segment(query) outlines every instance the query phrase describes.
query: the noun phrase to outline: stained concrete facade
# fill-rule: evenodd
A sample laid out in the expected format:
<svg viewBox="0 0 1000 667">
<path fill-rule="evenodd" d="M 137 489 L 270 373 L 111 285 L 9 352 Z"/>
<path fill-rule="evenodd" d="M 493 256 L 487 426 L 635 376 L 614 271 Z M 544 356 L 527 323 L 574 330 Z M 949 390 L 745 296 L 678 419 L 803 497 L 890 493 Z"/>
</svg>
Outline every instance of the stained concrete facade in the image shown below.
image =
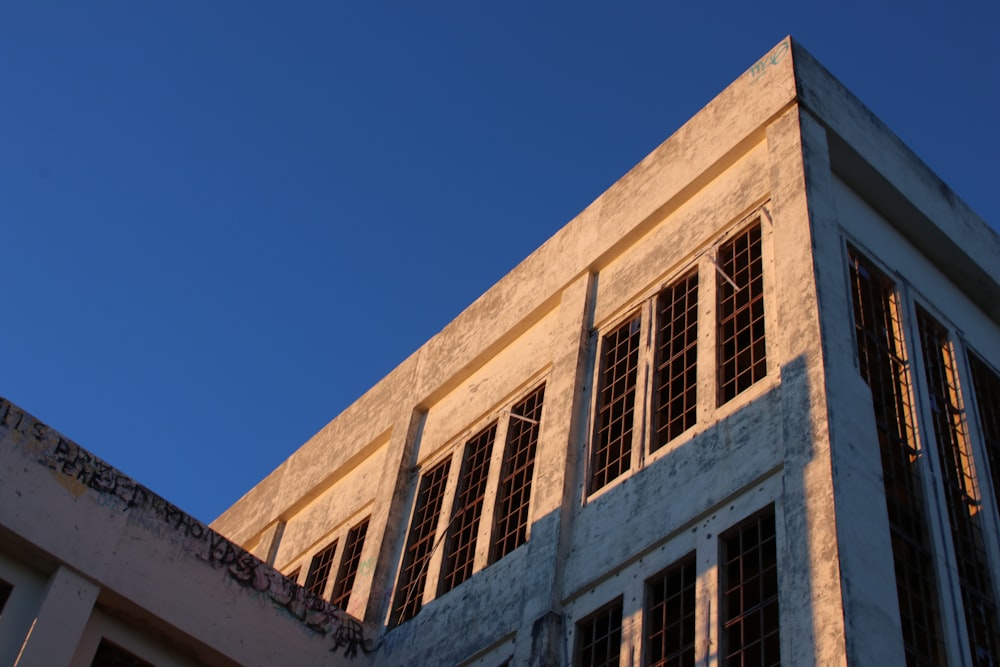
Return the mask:
<svg viewBox="0 0 1000 667">
<path fill-rule="evenodd" d="M 648 659 L 648 580 L 689 552 L 696 555 L 695 659 L 699 665 L 721 664 L 720 534 L 766 507 L 775 517 L 782 663 L 798 665 L 893 665 L 906 661 L 871 391 L 859 371 L 848 248 L 863 254 L 895 279 L 907 356 L 919 364 L 913 304 L 930 309 L 947 330 L 960 360 L 972 348 L 995 369 L 1000 365 L 1000 239 L 850 93 L 797 44 L 786 38 L 578 216 L 307 443 L 212 525 L 286 572 L 298 569 L 305 578 L 312 555 L 370 516 L 359 576 L 346 611 L 364 619 L 379 637 L 375 665 L 573 664 L 582 620 L 611 601 L 622 600 L 621 664 L 638 664 Z M 624 472 L 598 490 L 590 489 L 603 346 L 609 333 L 636 311 L 644 327 L 660 289 L 692 271 L 698 276 L 696 419 L 680 436 L 651 452 L 653 352 L 643 349 L 635 404 L 633 454 Z M 752 225 L 760 226 L 767 372 L 731 399 L 720 400 L 718 298 L 723 277 L 717 258 L 727 242 Z M 545 383 L 531 489 L 527 541 L 494 563 L 489 556 L 505 437 L 513 404 Z M 939 591 L 942 652 L 949 664 L 975 664 L 966 634 L 928 418 L 926 393 L 915 374 L 906 384 L 918 409 L 915 465 L 923 468 Z M 496 421 L 470 578 L 456 586 L 442 586 L 466 442 Z M 451 459 L 417 592 L 423 607 L 408 621 L 395 618 L 422 478 Z M 1000 530 L 977 413 L 963 413 L 970 432 L 990 568 L 1000 572 Z M 963 404 L 974 405 L 967 369 L 962 370 Z"/>
<path fill-rule="evenodd" d="M 961 452 L 966 514 L 981 538 L 971 559 L 985 568 L 981 609 L 995 627 L 1000 545 L 993 416 L 1000 408 L 988 380 L 1000 365 L 1000 238 L 827 71 L 789 37 L 777 45 L 678 131 L 435 336 L 336 418 L 213 523 L 212 529 L 364 623 L 359 665 L 432 665 L 649 664 L 655 657 L 658 585 L 683 570 L 683 619 L 672 619 L 685 664 L 721 665 L 744 649 L 771 665 L 876 665 L 916 664 L 913 610 L 927 605 L 902 604 L 897 498 L 887 492 L 884 390 L 893 395 L 910 493 L 922 497 L 926 597 L 938 600 L 930 618 L 931 664 L 972 665 L 999 660 L 989 633 L 974 632 L 963 587 L 969 561 L 950 501 L 943 432 Z M 890 324 L 880 330 L 892 347 L 891 379 L 878 378 L 865 343 L 870 308 L 858 286 L 868 279 Z M 733 611 L 731 590 L 751 591 L 747 564 L 759 556 L 774 584 L 767 602 Z M 940 399 L 929 371 L 936 354 L 949 360 L 949 426 L 938 420 Z M 505 543 L 501 526 L 513 485 L 527 506 L 523 529 Z M 508 473 L 524 463 L 506 459 L 512 443 L 534 442 L 529 475 L 513 481 Z M 660 329 L 683 348 L 681 371 L 664 370 Z M 766 637 L 754 644 L 746 618 L 759 619 Z M 662 329 L 682 309 L 684 326 Z M 733 302 L 748 322 L 727 319 Z"/>
</svg>

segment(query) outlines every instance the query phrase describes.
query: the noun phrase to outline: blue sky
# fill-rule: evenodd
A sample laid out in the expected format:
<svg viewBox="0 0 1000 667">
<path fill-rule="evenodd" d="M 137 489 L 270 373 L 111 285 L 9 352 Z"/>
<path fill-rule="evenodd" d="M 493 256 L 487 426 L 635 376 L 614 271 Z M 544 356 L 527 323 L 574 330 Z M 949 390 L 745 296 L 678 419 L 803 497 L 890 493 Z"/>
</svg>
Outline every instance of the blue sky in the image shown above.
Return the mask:
<svg viewBox="0 0 1000 667">
<path fill-rule="evenodd" d="M 210 521 L 606 189 L 779 41 L 790 33 L 851 89 L 995 229 L 1000 222 L 999 201 L 1000 6 L 994 2 L 687 3 L 659 2 L 295 2 L 7 2 L 0 10 L 0 282 L 0 393 L 204 521 Z"/>
</svg>

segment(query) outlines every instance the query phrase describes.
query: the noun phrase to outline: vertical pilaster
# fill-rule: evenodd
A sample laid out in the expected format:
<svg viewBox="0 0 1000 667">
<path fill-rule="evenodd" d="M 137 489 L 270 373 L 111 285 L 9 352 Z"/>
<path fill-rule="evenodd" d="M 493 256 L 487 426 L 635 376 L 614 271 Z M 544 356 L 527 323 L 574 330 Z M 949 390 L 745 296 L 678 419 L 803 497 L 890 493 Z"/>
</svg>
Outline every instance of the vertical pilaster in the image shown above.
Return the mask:
<svg viewBox="0 0 1000 667">
<path fill-rule="evenodd" d="M 59 567 L 49 579 L 40 608 L 24 642 L 19 655 L 15 662 L 15 667 L 58 667 L 69 665 L 91 613 L 100 587 L 65 567 Z"/>
<path fill-rule="evenodd" d="M 774 278 L 765 307 L 777 315 L 767 320 L 778 324 L 768 331 L 768 373 L 780 373 L 785 468 L 783 478 L 783 525 L 785 538 L 779 545 L 779 592 L 782 662 L 798 665 L 843 665 L 848 663 L 844 634 L 840 568 L 831 456 L 827 367 L 823 352 L 823 335 L 820 324 L 821 297 L 816 275 L 822 262 L 814 257 L 813 220 L 832 220 L 832 178 L 823 130 L 796 104 L 766 128 L 771 198 L 762 221 L 762 233 L 771 233 L 773 254 L 764 270 Z M 825 226 L 824 249 L 834 239 Z M 860 660 L 856 664 L 890 664 L 876 660 Z M 852 356 L 838 357 L 839 363 L 849 362 Z M 850 320 L 839 323 L 849 332 Z"/>
<path fill-rule="evenodd" d="M 587 273 L 579 276 L 563 290 L 559 310 L 557 333 L 553 340 L 552 369 L 547 381 L 542 422 L 535 462 L 535 477 L 532 488 L 527 564 L 522 589 L 521 628 L 517 637 L 513 663 L 538 667 L 564 664 L 568 657 L 563 655 L 563 619 L 559 600 L 568 526 L 573 514 L 574 483 L 578 457 L 583 455 L 583 410 L 581 405 L 585 385 L 591 376 L 588 363 L 588 344 L 597 276 Z"/>
</svg>

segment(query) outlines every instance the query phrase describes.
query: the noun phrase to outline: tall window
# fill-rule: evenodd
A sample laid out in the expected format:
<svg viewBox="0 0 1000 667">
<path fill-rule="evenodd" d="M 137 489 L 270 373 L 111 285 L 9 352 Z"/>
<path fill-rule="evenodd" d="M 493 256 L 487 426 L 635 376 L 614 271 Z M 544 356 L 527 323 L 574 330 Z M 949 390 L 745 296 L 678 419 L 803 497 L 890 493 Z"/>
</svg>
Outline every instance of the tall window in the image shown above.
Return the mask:
<svg viewBox="0 0 1000 667">
<path fill-rule="evenodd" d="M 696 572 L 695 553 L 687 556 L 647 583 L 647 607 L 645 623 L 646 665 L 650 667 L 693 667 L 695 663 L 695 590 Z"/>
<path fill-rule="evenodd" d="M 411 524 L 404 553 L 404 558 L 397 586 L 392 617 L 392 626 L 414 617 L 421 607 L 424 585 L 427 573 L 427 564 L 431 555 L 451 460 L 446 460 L 422 475 L 419 487 L 415 511 Z"/>
<path fill-rule="evenodd" d="M 658 326 L 656 340 L 656 374 L 654 380 L 653 436 L 650 446 L 650 451 L 655 451 L 694 425 L 696 420 L 698 284 L 698 275 L 696 269 L 668 287 L 657 296 L 656 307 Z"/>
<path fill-rule="evenodd" d="M 939 623 L 939 608 L 932 550 L 928 535 L 927 514 L 919 472 L 919 451 L 914 433 L 905 346 L 901 336 L 893 282 L 859 254 L 854 248 L 850 248 L 850 270 L 859 371 L 871 390 L 894 560 L 897 592 L 907 665 L 939 665 L 945 662 Z"/>
<path fill-rule="evenodd" d="M 497 506 L 490 562 L 495 562 L 525 542 L 527 538 L 527 522 L 533 472 L 544 394 L 544 384 L 511 408 L 500 482 L 497 497 Z"/>
<path fill-rule="evenodd" d="M 628 470 L 631 464 L 631 452 L 640 338 L 640 316 L 637 312 L 633 317 L 605 336 L 602 341 L 599 385 L 591 463 L 590 492 L 598 490 Z"/>
<path fill-rule="evenodd" d="M 1000 496 L 1000 376 L 974 353 L 969 353 L 968 356 L 980 419 L 980 428 L 985 442 L 993 489 L 993 495 L 995 502 Z"/>
<path fill-rule="evenodd" d="M 314 555 L 311 561 L 304 586 L 309 592 L 321 597 L 325 588 L 336 552 L 337 544 L 336 540 L 315 555 Z"/>
<path fill-rule="evenodd" d="M 574 653 L 574 667 L 615 667 L 619 665 L 621 647 L 623 602 L 620 598 L 577 623 L 576 630 L 576 645 Z"/>
<path fill-rule="evenodd" d="M 918 305 L 917 317 L 931 408 L 931 415 L 944 486 L 944 496 L 948 511 L 971 654 L 977 664 L 990 657 L 1000 660 L 1000 632 L 997 625 L 997 612 L 981 520 L 981 505 L 976 482 L 952 349 L 946 329 Z"/>
<path fill-rule="evenodd" d="M 759 514 L 728 530 L 721 537 L 720 580 L 722 598 L 720 607 L 722 664 L 726 666 L 758 665 L 765 667 L 780 665 L 780 639 L 774 510 L 771 506 Z"/>
<path fill-rule="evenodd" d="M 349 531 L 345 543 L 344 554 L 342 555 L 331 598 L 332 603 L 342 609 L 346 609 L 358 570 L 363 546 L 369 522 L 367 518 Z"/>
<path fill-rule="evenodd" d="M 719 247 L 718 256 L 719 277 L 718 284 L 718 359 L 719 405 L 726 403 L 766 375 L 766 359 L 762 256 L 760 222 L 757 223 Z"/>
<path fill-rule="evenodd" d="M 448 528 L 443 572 L 440 581 L 438 595 L 443 594 L 469 578 L 473 570 L 479 524 L 485 493 L 488 468 L 497 426 L 495 422 L 466 442 L 457 492 Z"/>
</svg>

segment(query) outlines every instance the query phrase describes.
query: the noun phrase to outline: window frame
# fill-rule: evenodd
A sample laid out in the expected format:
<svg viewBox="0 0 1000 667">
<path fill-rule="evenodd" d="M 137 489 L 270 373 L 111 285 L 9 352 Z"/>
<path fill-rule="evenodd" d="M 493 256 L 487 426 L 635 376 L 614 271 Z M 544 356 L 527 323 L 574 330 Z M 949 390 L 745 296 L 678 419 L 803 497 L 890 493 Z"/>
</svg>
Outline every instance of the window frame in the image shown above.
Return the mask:
<svg viewBox="0 0 1000 667">
<path fill-rule="evenodd" d="M 670 268 L 635 298 L 614 310 L 590 331 L 591 393 L 588 402 L 586 452 L 583 458 L 583 492 L 580 505 L 585 505 L 656 460 L 681 446 L 711 424 L 718 422 L 773 388 L 780 381 L 773 369 L 778 366 L 773 333 L 776 329 L 775 309 L 769 306 L 774 287 L 771 223 L 767 200 L 758 205 L 706 242 L 698 252 Z M 765 372 L 728 400 L 721 401 L 718 307 L 719 283 L 726 281 L 716 257 L 720 248 L 754 228 L 759 229 L 761 299 L 763 310 Z M 678 286 L 691 277 L 696 277 L 696 293 L 694 345 L 695 370 L 694 399 L 694 416 L 691 424 L 663 443 L 655 444 L 657 409 L 656 393 L 660 321 L 658 302 L 663 293 Z M 639 319 L 640 339 L 629 466 L 616 476 L 595 487 L 593 483 L 594 458 L 602 381 L 603 348 L 606 337 L 635 316 Z"/>
</svg>

